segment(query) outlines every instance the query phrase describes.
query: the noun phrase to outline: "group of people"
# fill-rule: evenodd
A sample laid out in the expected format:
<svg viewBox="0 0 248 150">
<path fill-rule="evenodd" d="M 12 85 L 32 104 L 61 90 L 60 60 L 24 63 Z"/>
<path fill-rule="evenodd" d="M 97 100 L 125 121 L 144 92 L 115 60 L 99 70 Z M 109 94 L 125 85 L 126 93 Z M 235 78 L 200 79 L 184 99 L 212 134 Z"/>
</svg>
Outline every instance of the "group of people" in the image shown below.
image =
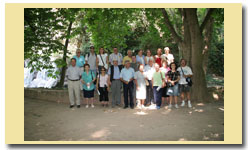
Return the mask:
<svg viewBox="0 0 248 150">
<path fill-rule="evenodd" d="M 178 103 L 178 96 L 180 96 L 182 101 L 181 107 L 185 106 L 187 100 L 188 107 L 192 107 L 190 99 L 190 91 L 191 87 L 186 78 L 191 78 L 193 74 L 185 59 L 180 59 L 180 67 L 178 67 L 174 60 L 173 54 L 170 53 L 170 49 L 167 47 L 164 48 L 164 55 L 161 48 L 157 48 L 157 54 L 153 57 L 150 50 L 145 51 L 147 56 L 143 55 L 143 50 L 139 50 L 137 56 L 133 55 L 131 50 L 127 50 L 127 56 L 123 57 L 121 53 L 119 53 L 117 47 L 113 48 L 113 53 L 108 56 L 103 47 L 99 48 L 99 54 L 95 53 L 94 46 L 90 46 L 90 53 L 86 54 L 85 57 L 81 55 L 81 51 L 78 49 L 75 56 L 71 60 L 71 65 L 67 68 L 66 76 L 68 80 L 68 89 L 71 109 L 75 106 L 74 96 L 76 99 L 76 106 L 80 109 L 80 90 L 82 90 L 85 99 L 87 103 L 86 108 L 90 107 L 94 108 L 94 91 L 96 90 L 99 95 L 99 99 L 103 107 L 107 107 L 109 104 L 109 99 L 108 95 L 111 88 L 112 102 L 112 107 L 121 106 L 121 90 L 123 86 L 124 105 L 124 109 L 130 107 L 132 110 L 135 106 L 141 109 L 149 107 L 149 108 L 160 109 L 161 106 L 167 103 L 169 108 L 172 108 L 173 103 L 175 108 L 179 108 Z"/>
</svg>

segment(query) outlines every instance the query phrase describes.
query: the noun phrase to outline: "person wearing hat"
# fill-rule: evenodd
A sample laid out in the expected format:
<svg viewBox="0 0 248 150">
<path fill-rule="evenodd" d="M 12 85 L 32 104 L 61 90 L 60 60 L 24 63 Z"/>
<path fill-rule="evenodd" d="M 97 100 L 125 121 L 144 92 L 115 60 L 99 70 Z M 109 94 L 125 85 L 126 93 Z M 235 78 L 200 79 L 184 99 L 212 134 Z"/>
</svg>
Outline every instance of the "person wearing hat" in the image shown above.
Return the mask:
<svg viewBox="0 0 248 150">
<path fill-rule="evenodd" d="M 95 75 L 96 77 L 96 69 L 97 71 L 96 65 L 96 61 L 97 57 L 95 53 L 94 46 L 91 46 L 90 49 L 90 53 L 86 54 L 85 59 L 86 64 L 89 64 L 90 66 L 90 71 L 92 71 Z"/>
<path fill-rule="evenodd" d="M 170 65 L 173 61 L 174 63 L 174 58 L 173 54 L 170 54 L 170 50 L 169 47 L 165 47 L 164 50 L 165 54 L 163 54 L 163 59 L 167 60 L 168 65 Z"/>
<path fill-rule="evenodd" d="M 124 93 L 124 105 L 125 103 L 124 109 L 128 108 L 128 104 L 130 103 L 130 108 L 133 109 L 134 107 L 133 96 L 133 92 L 134 82 L 133 84 L 134 77 L 134 73 L 135 73 L 133 68 L 130 67 L 130 62 L 131 61 L 127 60 L 125 62 L 125 68 L 124 68 L 121 70 L 120 79 L 123 83 Z M 128 102 L 128 98 L 129 96 L 129 100 Z"/>
<path fill-rule="evenodd" d="M 121 68 L 122 67 L 118 66 L 118 60 L 116 59 L 113 60 L 113 65 L 110 66 L 108 72 L 108 81 L 110 88 L 111 86 L 112 98 L 112 108 L 114 108 L 117 104 L 117 106 L 121 106 L 121 83 L 120 78 Z"/>
</svg>

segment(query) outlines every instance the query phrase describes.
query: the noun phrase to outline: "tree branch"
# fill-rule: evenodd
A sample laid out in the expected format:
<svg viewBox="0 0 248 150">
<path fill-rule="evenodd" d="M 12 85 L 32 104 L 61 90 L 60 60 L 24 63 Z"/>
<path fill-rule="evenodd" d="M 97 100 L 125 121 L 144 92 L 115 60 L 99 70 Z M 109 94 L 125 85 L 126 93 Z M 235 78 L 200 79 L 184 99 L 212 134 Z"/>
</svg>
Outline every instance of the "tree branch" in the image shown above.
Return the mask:
<svg viewBox="0 0 248 150">
<path fill-rule="evenodd" d="M 179 42 L 183 42 L 182 41 L 181 37 L 177 34 L 170 21 L 167 13 L 165 9 L 163 8 L 161 8 L 162 13 L 164 18 L 164 21 L 167 26 L 171 32 L 172 35 L 175 41 L 179 43 Z"/>
<path fill-rule="evenodd" d="M 207 13 L 207 14 L 204 19 L 200 27 L 200 31 L 202 32 L 206 26 L 207 22 L 210 20 L 211 16 L 215 10 L 215 8 L 210 8 Z"/>
</svg>

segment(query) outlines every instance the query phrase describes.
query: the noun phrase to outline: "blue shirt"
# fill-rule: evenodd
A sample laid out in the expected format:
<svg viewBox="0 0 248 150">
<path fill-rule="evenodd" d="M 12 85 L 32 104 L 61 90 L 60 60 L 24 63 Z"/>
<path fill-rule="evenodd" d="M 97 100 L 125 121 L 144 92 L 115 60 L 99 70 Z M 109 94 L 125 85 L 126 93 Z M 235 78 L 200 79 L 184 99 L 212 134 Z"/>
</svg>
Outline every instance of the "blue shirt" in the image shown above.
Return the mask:
<svg viewBox="0 0 248 150">
<path fill-rule="evenodd" d="M 128 81 L 135 76 L 134 75 L 135 72 L 133 68 L 129 67 L 127 70 L 127 68 L 123 68 L 121 71 L 120 78 L 121 78 L 126 81 Z"/>
<path fill-rule="evenodd" d="M 120 74 L 119 67 L 118 66 L 114 66 L 114 70 L 113 79 L 120 79 Z M 108 71 L 109 76 L 111 73 L 111 66 Z"/>
<path fill-rule="evenodd" d="M 85 72 L 82 73 L 82 80 L 86 83 L 84 84 L 83 85 L 83 89 L 89 91 L 94 89 L 95 87 L 94 83 L 91 83 L 90 86 L 89 90 L 87 87 L 87 83 L 90 83 L 92 81 L 92 77 L 94 79 L 95 78 L 95 74 L 91 71 L 90 70 L 88 74 Z"/>
<path fill-rule="evenodd" d="M 136 55 L 136 62 L 138 63 L 145 64 L 144 56 L 143 54 L 141 58 L 139 55 Z"/>
<path fill-rule="evenodd" d="M 84 56 L 79 55 L 81 56 L 79 57 L 78 58 L 76 55 L 72 57 L 76 59 L 76 66 L 81 67 L 83 67 L 85 63 L 85 59 Z"/>
</svg>

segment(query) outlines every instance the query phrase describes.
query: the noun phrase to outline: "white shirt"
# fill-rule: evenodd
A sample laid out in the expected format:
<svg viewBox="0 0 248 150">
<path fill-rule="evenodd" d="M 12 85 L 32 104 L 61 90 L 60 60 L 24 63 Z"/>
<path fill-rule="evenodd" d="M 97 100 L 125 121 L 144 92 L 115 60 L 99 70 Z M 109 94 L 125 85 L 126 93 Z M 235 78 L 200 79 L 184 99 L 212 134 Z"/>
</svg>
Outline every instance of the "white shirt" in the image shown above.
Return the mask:
<svg viewBox="0 0 248 150">
<path fill-rule="evenodd" d="M 113 62 L 113 60 L 118 60 L 118 65 L 122 65 L 122 61 L 123 57 L 122 54 L 118 53 L 117 54 L 113 53 L 109 56 L 109 62 L 113 65 L 114 65 Z"/>
<path fill-rule="evenodd" d="M 171 54 L 165 55 L 167 54 L 163 54 L 163 57 L 166 58 L 167 58 L 168 65 L 170 65 L 170 63 L 172 63 L 174 59 L 174 56 Z"/>
<path fill-rule="evenodd" d="M 101 57 L 100 54 L 97 55 L 98 61 L 100 63 L 98 64 L 99 66 L 104 66 L 106 70 L 108 68 L 108 64 L 107 64 L 107 57 L 108 55 L 106 53 L 105 54 L 101 54 Z M 104 62 L 104 65 L 103 65 L 103 62 Z M 102 58 L 101 58 L 102 57 Z"/>
<path fill-rule="evenodd" d="M 193 75 L 191 68 L 189 66 L 185 66 L 185 67 L 178 67 L 177 71 L 181 72 L 180 73 L 180 77 L 179 84 L 187 84 L 186 80 L 187 79 L 183 77 L 183 74 L 184 72 L 184 75 Z M 182 70 L 180 69 L 182 68 Z M 181 71 L 183 70 L 183 72 Z"/>
<path fill-rule="evenodd" d="M 105 76 L 99 75 L 98 74 L 99 82 L 100 87 L 105 87 L 103 86 L 107 85 L 108 76 L 106 73 Z"/>
<path fill-rule="evenodd" d="M 151 65 L 146 65 L 144 69 L 146 75 L 148 79 L 148 80 L 152 80 L 153 75 L 155 71 L 155 68 L 150 66 Z"/>
<path fill-rule="evenodd" d="M 90 66 L 90 70 L 95 70 L 96 68 L 96 54 L 94 53 L 93 55 L 90 51 L 89 56 L 87 55 L 89 54 L 86 54 L 85 61 L 87 61 Z"/>
</svg>

